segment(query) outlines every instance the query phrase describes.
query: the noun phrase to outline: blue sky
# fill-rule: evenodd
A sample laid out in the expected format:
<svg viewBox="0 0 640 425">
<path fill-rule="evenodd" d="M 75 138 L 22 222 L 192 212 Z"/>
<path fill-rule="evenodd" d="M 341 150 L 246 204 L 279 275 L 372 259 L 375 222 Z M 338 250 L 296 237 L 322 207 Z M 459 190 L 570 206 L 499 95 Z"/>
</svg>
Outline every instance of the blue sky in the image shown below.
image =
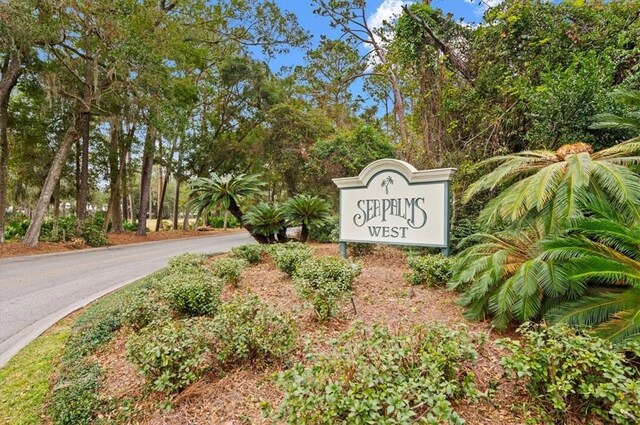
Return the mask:
<svg viewBox="0 0 640 425">
<path fill-rule="evenodd" d="M 280 8 L 291 12 L 296 15 L 301 26 L 313 35 L 312 46 L 317 45 L 321 35 L 326 35 L 331 38 L 337 38 L 341 35 L 338 30 L 332 29 L 329 25 L 329 19 L 324 17 L 313 14 L 314 5 L 311 0 L 275 0 Z M 457 19 L 463 19 L 468 23 L 476 23 L 482 21 L 482 15 L 488 5 L 498 4 L 500 0 L 432 0 L 432 7 L 440 8 L 446 13 L 450 13 Z M 373 24 L 389 18 L 401 11 L 401 5 L 416 2 L 407 0 L 367 0 L 368 21 Z M 303 64 L 304 50 L 292 50 L 288 55 L 280 55 L 270 62 L 272 70 L 276 72 L 283 66 Z"/>
</svg>

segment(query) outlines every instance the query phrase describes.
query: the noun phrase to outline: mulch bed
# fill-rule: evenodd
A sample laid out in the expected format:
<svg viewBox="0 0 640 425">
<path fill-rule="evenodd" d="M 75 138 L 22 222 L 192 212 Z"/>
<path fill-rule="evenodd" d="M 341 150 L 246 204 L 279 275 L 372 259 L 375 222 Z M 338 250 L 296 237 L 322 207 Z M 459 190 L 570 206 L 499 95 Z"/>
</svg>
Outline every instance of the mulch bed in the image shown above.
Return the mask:
<svg viewBox="0 0 640 425">
<path fill-rule="evenodd" d="M 304 361 L 304 354 L 310 350 L 314 352 L 329 350 L 327 341 L 337 337 L 359 320 L 367 325 L 383 324 L 395 330 L 406 330 L 415 325 L 438 321 L 449 325 L 465 323 L 472 332 L 491 332 L 488 323 L 469 323 L 462 316 L 462 309 L 455 302 L 456 296 L 447 290 L 409 285 L 402 275 L 408 271 L 404 251 L 389 247 L 379 247 L 374 253 L 362 258 L 363 272 L 355 283 L 354 300 L 356 312 L 348 301 L 343 304 L 340 316 L 326 325 L 318 325 L 312 312 L 301 303 L 289 278 L 277 270 L 270 260 L 249 268 L 244 272 L 238 288 L 226 288 L 223 298 L 254 294 L 277 309 L 295 317 L 299 332 L 297 360 Z M 169 412 L 158 408 L 159 400 L 154 394 L 136 403 L 138 414 L 132 421 L 143 424 L 262 424 L 273 423 L 263 417 L 261 405 L 265 402 L 276 408 L 282 399 L 282 394 L 274 383 L 273 376 L 283 368 L 276 365 L 267 367 L 245 367 L 231 371 L 223 376 L 212 373 L 185 390 L 174 399 L 173 407 Z M 474 403 L 463 401 L 456 404 L 455 408 L 466 420 L 468 424 L 493 424 L 516 425 L 525 422 L 513 408 L 524 404 L 525 398 L 514 384 L 503 379 L 503 371 L 499 362 L 503 353 L 493 344 L 493 340 L 504 335 L 490 334 L 489 342 L 480 348 L 482 355 L 474 368 L 478 389 L 483 392 L 499 383 L 499 389 L 491 398 Z M 121 330 L 119 335 L 97 357 L 106 371 L 106 382 L 102 394 L 115 398 L 130 397 L 136 399 L 142 392 L 142 380 L 134 376 L 135 370 L 125 359 L 124 345 L 128 335 L 126 330 Z M 313 245 L 318 255 L 338 255 L 337 245 Z"/>
<path fill-rule="evenodd" d="M 155 232 L 148 232 L 146 236 L 136 236 L 134 232 L 110 233 L 108 236 L 110 246 L 175 239 L 204 236 L 236 233 L 245 231 L 242 229 L 207 229 L 203 230 L 191 231 L 174 230 Z M 39 242 L 38 246 L 33 248 L 24 246 L 20 241 L 9 241 L 0 245 L 0 258 L 64 252 L 92 248 L 81 242 L 66 242 L 62 243 L 44 242 Z"/>
</svg>

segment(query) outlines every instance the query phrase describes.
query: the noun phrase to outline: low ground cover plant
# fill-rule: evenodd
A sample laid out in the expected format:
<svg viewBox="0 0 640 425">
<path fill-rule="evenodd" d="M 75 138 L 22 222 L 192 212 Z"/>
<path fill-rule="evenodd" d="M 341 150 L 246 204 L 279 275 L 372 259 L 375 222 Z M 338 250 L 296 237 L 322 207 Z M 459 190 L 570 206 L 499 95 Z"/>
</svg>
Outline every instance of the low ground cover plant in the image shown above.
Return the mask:
<svg viewBox="0 0 640 425">
<path fill-rule="evenodd" d="M 214 261 L 211 266 L 214 274 L 224 282 L 237 287 L 243 272 L 249 264 L 245 259 L 231 258 L 221 258 Z"/>
<path fill-rule="evenodd" d="M 270 255 L 279 270 L 290 276 L 294 274 L 300 264 L 313 256 L 313 252 L 311 248 L 301 243 L 295 242 L 290 242 L 283 244 L 278 244 L 272 245 L 267 248 Z"/>
<path fill-rule="evenodd" d="M 138 367 L 151 388 L 169 395 L 177 393 L 204 374 L 208 366 L 205 356 L 208 350 L 208 341 L 201 329 L 192 319 L 182 321 L 170 321 L 158 327 L 148 327 L 132 335 L 127 343 L 127 358 Z"/>
<path fill-rule="evenodd" d="M 414 255 L 407 256 L 407 263 L 411 269 L 410 273 L 406 275 L 408 282 L 414 285 L 419 285 L 424 284 L 428 286 L 444 286 L 452 276 L 452 271 L 455 260 L 449 257 L 446 257 L 440 254 L 436 255 Z"/>
<path fill-rule="evenodd" d="M 406 333 L 395 333 L 384 327 L 366 328 L 357 326 L 335 343 L 335 353 L 320 356 L 311 366 L 300 363 L 279 375 L 278 384 L 285 394 L 283 402 L 273 414 L 274 418 L 292 424 L 304 423 L 311 424 L 358 423 L 393 424 L 416 423 L 443 423 L 460 424 L 464 422 L 452 406 L 452 401 L 477 395 L 474 386 L 474 376 L 469 368 L 478 356 L 473 338 L 464 328 L 450 329 L 438 324 L 434 324 L 427 327 L 418 327 Z"/>
<path fill-rule="evenodd" d="M 300 296 L 312 305 L 320 320 L 325 321 L 335 316 L 339 309 L 339 301 L 347 295 L 352 289 L 353 280 L 361 273 L 361 265 L 336 257 L 312 257 L 300 263 L 294 274 L 294 282 Z"/>
<path fill-rule="evenodd" d="M 124 318 L 124 312 L 132 293 L 152 287 L 160 274 L 157 273 L 122 290 L 103 298 L 85 310 L 78 318 L 74 324 L 63 354 L 58 374 L 52 388 L 49 402 L 47 406 L 47 411 L 53 423 L 57 425 L 74 425 L 90 423 L 96 416 L 103 404 L 99 396 L 99 385 L 102 374 L 101 366 L 90 355 L 110 341 L 115 333 L 122 326 Z"/>
<path fill-rule="evenodd" d="M 606 423 L 629 424 L 637 424 L 640 420 L 640 370 L 625 358 L 625 355 L 607 340 L 578 333 L 566 325 L 541 325 L 525 324 L 517 330 L 523 336 L 522 340 L 503 339 L 499 343 L 511 351 L 511 355 L 503 359 L 503 366 L 513 378 L 524 382 L 529 394 L 540 401 L 550 420 L 556 423 L 564 423 L 570 414 L 587 417 L 596 416 Z"/>
<path fill-rule="evenodd" d="M 235 247 L 231 251 L 233 256 L 239 258 L 243 259 L 247 261 L 253 265 L 260 263 L 262 259 L 262 256 L 265 251 L 263 246 L 258 244 L 247 244 Z"/>
<path fill-rule="evenodd" d="M 266 362 L 282 360 L 294 349 L 296 335 L 295 324 L 293 320 L 277 312 L 264 303 L 256 295 L 245 298 L 238 298 L 222 305 L 212 324 L 213 333 L 215 338 L 213 344 L 216 357 L 223 364 L 237 364 L 256 361 Z"/>
</svg>

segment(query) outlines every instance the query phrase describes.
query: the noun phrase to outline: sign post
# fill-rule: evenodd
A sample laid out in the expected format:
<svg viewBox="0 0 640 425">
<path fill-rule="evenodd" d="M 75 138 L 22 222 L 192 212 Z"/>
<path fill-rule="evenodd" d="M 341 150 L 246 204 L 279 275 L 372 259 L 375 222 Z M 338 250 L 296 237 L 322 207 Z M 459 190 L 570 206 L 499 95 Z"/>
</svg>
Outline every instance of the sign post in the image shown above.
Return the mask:
<svg viewBox="0 0 640 425">
<path fill-rule="evenodd" d="M 433 247 L 440 248 L 445 256 L 449 252 L 450 213 L 450 181 L 456 170 L 452 168 L 419 171 L 406 162 L 392 159 L 382 159 L 368 164 L 357 177 L 332 179 L 340 191 L 340 254 L 346 257 L 346 242 L 355 242 Z"/>
</svg>

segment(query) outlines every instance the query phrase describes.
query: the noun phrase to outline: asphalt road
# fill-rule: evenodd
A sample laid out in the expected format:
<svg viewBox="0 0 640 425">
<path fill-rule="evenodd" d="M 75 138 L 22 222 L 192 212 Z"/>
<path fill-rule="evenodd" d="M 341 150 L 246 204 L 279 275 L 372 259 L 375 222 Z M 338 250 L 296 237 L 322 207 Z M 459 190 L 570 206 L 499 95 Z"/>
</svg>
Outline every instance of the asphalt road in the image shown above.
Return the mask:
<svg viewBox="0 0 640 425">
<path fill-rule="evenodd" d="M 229 235 L 172 240 L 85 250 L 75 252 L 11 258 L 0 260 L 0 368 L 21 349 L 60 319 L 107 293 L 147 275 L 165 266 L 170 258 L 185 253 L 225 252 L 236 246 L 253 241 L 247 233 L 237 233 Z"/>
</svg>

